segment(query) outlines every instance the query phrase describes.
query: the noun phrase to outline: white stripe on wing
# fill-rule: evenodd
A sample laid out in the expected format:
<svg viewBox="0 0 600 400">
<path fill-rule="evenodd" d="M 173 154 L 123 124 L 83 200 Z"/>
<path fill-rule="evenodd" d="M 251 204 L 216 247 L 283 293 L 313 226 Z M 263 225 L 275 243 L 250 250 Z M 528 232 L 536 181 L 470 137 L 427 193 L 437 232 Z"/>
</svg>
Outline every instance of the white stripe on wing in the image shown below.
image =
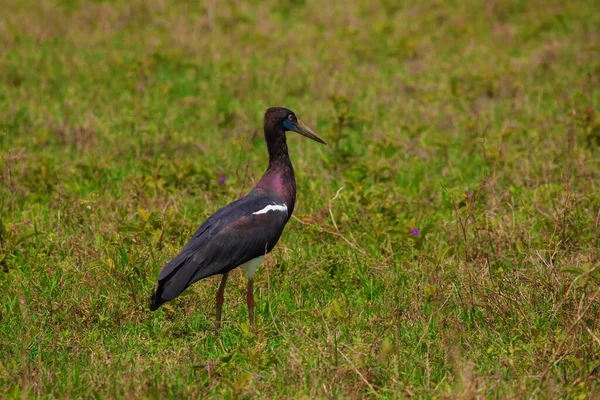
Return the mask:
<svg viewBox="0 0 600 400">
<path fill-rule="evenodd" d="M 283 205 L 271 204 L 273 205 L 268 205 L 262 209 L 253 213 L 255 215 L 264 214 L 270 211 L 282 211 L 286 213 L 287 216 L 287 207 L 284 203 Z"/>
</svg>

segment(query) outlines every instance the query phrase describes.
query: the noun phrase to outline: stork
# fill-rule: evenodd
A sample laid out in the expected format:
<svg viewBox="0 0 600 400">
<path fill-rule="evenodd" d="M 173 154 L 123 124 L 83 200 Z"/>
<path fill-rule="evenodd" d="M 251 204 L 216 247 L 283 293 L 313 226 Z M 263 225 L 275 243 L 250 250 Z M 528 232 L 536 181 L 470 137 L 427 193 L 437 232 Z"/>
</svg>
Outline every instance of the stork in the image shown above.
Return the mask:
<svg viewBox="0 0 600 400">
<path fill-rule="evenodd" d="M 164 266 L 158 277 L 158 285 L 152 299 L 150 310 L 154 311 L 166 302 L 175 299 L 188 287 L 199 280 L 218 274 L 222 275 L 216 298 L 216 334 L 220 332 L 222 308 L 224 301 L 224 293 L 229 272 L 238 267 L 243 267 L 245 276 L 248 280 L 246 300 L 248 308 L 250 325 L 254 328 L 254 299 L 253 288 L 254 276 L 265 255 L 274 248 L 293 212 L 296 198 L 296 185 L 294 171 L 289 156 L 285 132 L 295 132 L 323 144 L 326 144 L 313 131 L 297 119 L 295 113 L 288 109 L 280 107 L 266 109 L 264 120 L 264 133 L 269 156 L 269 163 L 267 169 L 258 183 L 247 195 L 220 209 L 203 223 L 177 256 Z"/>
</svg>

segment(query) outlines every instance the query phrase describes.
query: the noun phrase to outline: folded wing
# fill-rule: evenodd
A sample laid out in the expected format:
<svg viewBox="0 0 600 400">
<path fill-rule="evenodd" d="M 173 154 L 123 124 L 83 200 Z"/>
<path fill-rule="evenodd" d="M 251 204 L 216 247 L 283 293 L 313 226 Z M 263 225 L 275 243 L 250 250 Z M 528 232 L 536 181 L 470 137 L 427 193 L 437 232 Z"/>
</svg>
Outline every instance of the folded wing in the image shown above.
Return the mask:
<svg viewBox="0 0 600 400">
<path fill-rule="evenodd" d="M 279 198 L 261 195 L 254 191 L 245 197 L 219 210 L 203 223 L 181 252 L 163 268 L 159 276 L 159 284 L 152 300 L 151 310 L 155 310 L 162 304 L 179 296 L 185 289 L 198 280 L 217 274 L 223 274 L 250 260 L 270 252 L 280 238 L 283 229 L 289 218 L 286 206 Z"/>
</svg>

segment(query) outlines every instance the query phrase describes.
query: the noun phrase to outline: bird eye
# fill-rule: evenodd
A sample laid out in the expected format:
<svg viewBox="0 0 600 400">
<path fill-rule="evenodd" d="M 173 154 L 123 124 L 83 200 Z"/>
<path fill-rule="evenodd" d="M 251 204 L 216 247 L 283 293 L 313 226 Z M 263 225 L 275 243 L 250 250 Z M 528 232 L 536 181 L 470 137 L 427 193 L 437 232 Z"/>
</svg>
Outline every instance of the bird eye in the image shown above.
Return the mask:
<svg viewBox="0 0 600 400">
<path fill-rule="evenodd" d="M 295 119 L 294 115 L 292 114 L 291 113 L 288 117 L 289 120 L 293 122 Z"/>
</svg>

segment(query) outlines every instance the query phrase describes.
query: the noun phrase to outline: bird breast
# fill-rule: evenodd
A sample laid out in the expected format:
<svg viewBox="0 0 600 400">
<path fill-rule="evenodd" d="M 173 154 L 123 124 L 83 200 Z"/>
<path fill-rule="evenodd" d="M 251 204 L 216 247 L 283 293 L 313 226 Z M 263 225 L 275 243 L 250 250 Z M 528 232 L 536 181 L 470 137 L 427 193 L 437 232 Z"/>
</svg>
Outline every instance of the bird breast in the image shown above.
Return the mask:
<svg viewBox="0 0 600 400">
<path fill-rule="evenodd" d="M 248 279 L 253 279 L 256 271 L 262 262 L 264 257 L 265 256 L 259 256 L 241 265 L 242 268 L 243 266 L 244 272 L 244 276 Z"/>
</svg>

